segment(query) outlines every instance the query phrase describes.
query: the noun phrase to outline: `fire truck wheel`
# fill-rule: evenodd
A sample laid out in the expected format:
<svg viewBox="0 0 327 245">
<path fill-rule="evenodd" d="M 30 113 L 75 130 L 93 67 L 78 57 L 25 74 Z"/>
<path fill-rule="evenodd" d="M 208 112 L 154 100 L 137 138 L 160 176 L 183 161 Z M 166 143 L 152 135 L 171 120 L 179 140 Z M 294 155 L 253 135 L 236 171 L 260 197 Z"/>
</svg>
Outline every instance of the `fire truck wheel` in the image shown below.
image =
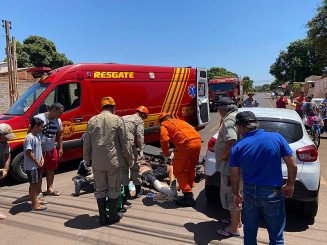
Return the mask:
<svg viewBox="0 0 327 245">
<path fill-rule="evenodd" d="M 12 163 L 12 168 L 13 172 L 12 176 L 17 180 L 21 182 L 26 182 L 27 180 L 27 176 L 24 170 L 24 155 L 22 151 L 21 153 L 17 154 L 13 160 Z"/>
</svg>

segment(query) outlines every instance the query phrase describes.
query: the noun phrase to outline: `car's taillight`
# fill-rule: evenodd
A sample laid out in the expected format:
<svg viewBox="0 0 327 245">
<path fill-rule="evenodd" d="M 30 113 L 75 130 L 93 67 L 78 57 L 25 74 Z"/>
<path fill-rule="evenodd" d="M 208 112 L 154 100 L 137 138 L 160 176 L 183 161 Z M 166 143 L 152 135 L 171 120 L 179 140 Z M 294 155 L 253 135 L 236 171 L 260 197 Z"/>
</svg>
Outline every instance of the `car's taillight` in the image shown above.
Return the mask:
<svg viewBox="0 0 327 245">
<path fill-rule="evenodd" d="M 212 152 L 215 152 L 215 148 L 216 138 L 213 137 L 209 140 L 208 145 L 208 150 Z"/>
<path fill-rule="evenodd" d="M 296 153 L 299 160 L 305 162 L 312 162 L 317 160 L 318 156 L 318 152 L 315 146 L 316 145 L 309 145 L 311 146 L 306 146 L 302 148 L 296 150 Z"/>
</svg>

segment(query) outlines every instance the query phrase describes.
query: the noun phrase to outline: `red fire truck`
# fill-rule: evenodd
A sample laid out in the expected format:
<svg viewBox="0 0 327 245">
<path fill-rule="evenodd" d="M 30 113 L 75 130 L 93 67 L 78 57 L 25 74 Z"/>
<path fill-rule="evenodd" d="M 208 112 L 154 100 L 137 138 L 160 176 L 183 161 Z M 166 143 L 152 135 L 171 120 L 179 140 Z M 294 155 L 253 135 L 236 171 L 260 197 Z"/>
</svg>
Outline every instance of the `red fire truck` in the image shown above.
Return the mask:
<svg viewBox="0 0 327 245">
<path fill-rule="evenodd" d="M 209 84 L 209 102 L 210 110 L 214 110 L 213 111 L 217 110 L 217 104 L 218 100 L 222 97 L 229 97 L 234 100 L 236 104 L 240 104 L 242 102 L 243 98 L 243 89 L 241 80 L 238 78 L 233 78 L 222 77 L 218 78 L 210 79 Z"/>
<path fill-rule="evenodd" d="M 185 67 L 168 67 L 114 64 L 75 64 L 51 71 L 45 68 L 39 68 L 31 69 L 32 74 L 41 78 L 24 93 L 8 111 L 0 116 L 0 123 L 10 123 L 16 138 L 9 142 L 12 153 L 11 173 L 18 180 L 25 181 L 26 177 L 23 167 L 23 142 L 27 132 L 30 119 L 35 115 L 47 110 L 52 103 L 58 102 L 64 105 L 65 110 L 61 117 L 63 128 L 63 143 L 64 153 L 61 162 L 79 158 L 82 156 L 82 149 L 81 136 L 85 132 L 88 120 L 101 111 L 101 97 L 112 96 L 116 102 L 116 113 L 121 116 L 135 113 L 135 109 L 140 105 L 146 106 L 151 113 L 145 122 L 145 141 L 148 145 L 159 141 L 159 123 L 156 116 L 161 112 L 167 112 L 174 118 L 179 118 L 186 121 L 200 129 L 210 122 L 209 113 L 207 73 L 206 69 Z"/>
</svg>

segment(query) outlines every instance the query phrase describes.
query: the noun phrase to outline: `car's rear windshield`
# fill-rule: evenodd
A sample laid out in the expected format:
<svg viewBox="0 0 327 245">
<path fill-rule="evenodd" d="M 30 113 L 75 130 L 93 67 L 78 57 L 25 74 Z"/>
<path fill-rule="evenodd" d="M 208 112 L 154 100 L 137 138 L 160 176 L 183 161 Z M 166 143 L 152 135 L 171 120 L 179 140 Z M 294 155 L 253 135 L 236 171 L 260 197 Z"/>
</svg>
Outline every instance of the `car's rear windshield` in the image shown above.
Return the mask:
<svg viewBox="0 0 327 245">
<path fill-rule="evenodd" d="M 303 132 L 301 124 L 298 122 L 290 120 L 286 121 L 285 121 L 273 119 L 266 120 L 268 119 L 258 119 L 259 123 L 259 127 L 263 129 L 268 132 L 276 132 L 282 135 L 286 140 L 289 144 L 293 143 L 300 140 L 303 136 Z"/>
</svg>

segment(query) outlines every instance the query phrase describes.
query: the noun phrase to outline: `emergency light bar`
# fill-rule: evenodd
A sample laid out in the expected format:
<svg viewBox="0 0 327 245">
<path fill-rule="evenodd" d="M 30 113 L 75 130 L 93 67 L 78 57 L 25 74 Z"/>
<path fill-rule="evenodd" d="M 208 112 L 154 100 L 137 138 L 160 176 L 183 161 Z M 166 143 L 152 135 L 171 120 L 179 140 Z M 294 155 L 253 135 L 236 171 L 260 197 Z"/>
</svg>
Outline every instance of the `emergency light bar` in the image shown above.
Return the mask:
<svg viewBox="0 0 327 245">
<path fill-rule="evenodd" d="M 51 70 L 51 68 L 47 67 L 34 67 L 36 68 L 31 68 L 27 69 L 27 72 L 31 73 L 31 75 L 32 75 L 34 79 L 39 78 L 45 75 L 48 76 L 50 74 Z"/>
</svg>

